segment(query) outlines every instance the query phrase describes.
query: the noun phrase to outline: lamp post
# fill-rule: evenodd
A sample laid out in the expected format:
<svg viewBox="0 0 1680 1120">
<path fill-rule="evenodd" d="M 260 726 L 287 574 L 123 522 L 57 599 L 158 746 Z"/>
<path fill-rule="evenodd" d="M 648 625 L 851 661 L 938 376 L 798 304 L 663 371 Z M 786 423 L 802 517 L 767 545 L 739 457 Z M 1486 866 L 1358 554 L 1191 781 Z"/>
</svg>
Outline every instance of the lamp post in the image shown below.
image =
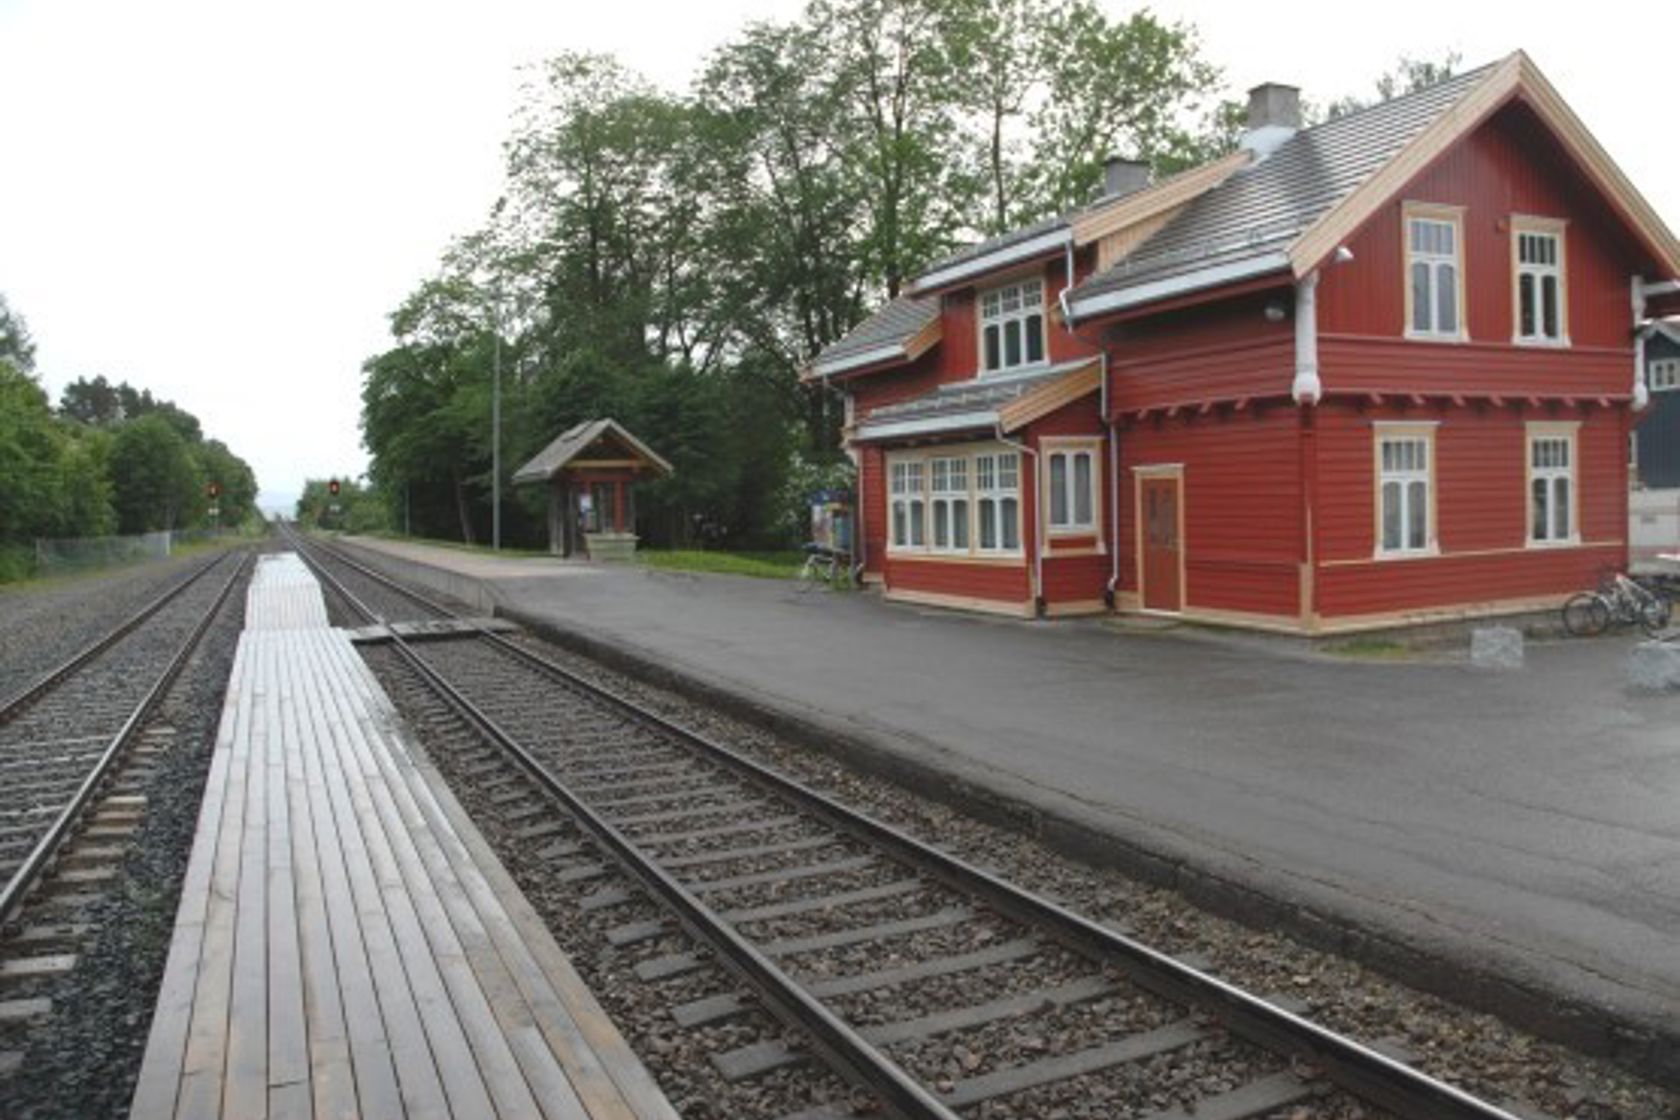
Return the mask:
<svg viewBox="0 0 1680 1120">
<path fill-rule="evenodd" d="M 492 394 L 493 460 L 493 514 L 492 537 L 493 550 L 499 552 L 501 543 L 500 463 L 501 411 L 501 347 L 499 314 L 493 314 L 493 329 L 495 334 L 493 355 L 493 390 Z"/>
</svg>

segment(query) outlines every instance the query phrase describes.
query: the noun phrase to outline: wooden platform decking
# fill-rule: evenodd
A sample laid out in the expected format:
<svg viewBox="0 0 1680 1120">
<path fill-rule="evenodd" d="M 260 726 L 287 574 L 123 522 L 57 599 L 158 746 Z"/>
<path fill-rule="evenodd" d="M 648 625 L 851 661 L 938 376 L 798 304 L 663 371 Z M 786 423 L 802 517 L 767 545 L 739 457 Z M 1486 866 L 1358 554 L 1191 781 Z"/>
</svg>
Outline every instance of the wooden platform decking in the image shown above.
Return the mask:
<svg viewBox="0 0 1680 1120">
<path fill-rule="evenodd" d="M 437 775 L 412 749 L 396 713 L 346 636 L 319 623 L 288 562 L 260 565 L 247 616 L 270 629 L 246 630 L 237 653 L 157 1008 L 132 1108 L 135 1117 L 495 1117 L 638 1118 L 676 1115 Z"/>
</svg>

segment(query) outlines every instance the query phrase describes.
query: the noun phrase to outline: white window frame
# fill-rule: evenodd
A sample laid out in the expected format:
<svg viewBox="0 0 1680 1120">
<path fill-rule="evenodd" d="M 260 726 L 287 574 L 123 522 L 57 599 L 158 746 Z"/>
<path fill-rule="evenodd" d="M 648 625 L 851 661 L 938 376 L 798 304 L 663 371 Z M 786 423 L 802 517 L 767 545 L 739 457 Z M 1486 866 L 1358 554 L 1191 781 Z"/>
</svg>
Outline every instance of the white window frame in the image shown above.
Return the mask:
<svg viewBox="0 0 1680 1120">
<path fill-rule="evenodd" d="M 1044 279 L 1039 276 L 1024 276 L 978 293 L 976 300 L 977 338 L 977 368 L 981 377 L 1001 376 L 1048 365 L 1049 328 Z M 1017 324 L 1021 360 L 1013 364 L 1007 363 L 1007 335 L 1010 324 Z M 1028 356 L 1029 321 L 1038 319 L 1040 355 L 1036 360 Z M 988 362 L 987 332 L 996 327 L 998 364 L 994 366 Z"/>
<path fill-rule="evenodd" d="M 1524 445 L 1525 467 L 1525 533 L 1529 547 L 1540 548 L 1576 545 L 1580 544 L 1578 422 L 1531 422 L 1526 425 Z M 1535 484 L 1542 480 L 1546 486 L 1548 508 L 1544 530 L 1536 533 Z M 1537 451 L 1542 444 L 1562 448 L 1565 462 L 1537 464 Z M 1556 501 L 1556 488 L 1559 481 L 1566 482 L 1568 491 L 1566 503 Z M 1557 523 L 1558 509 L 1563 509 L 1568 524 L 1560 527 Z"/>
<path fill-rule="evenodd" d="M 1100 446 L 1096 440 L 1047 439 L 1041 440 L 1040 451 L 1043 481 L 1041 492 L 1047 537 L 1098 535 L 1101 514 L 1102 490 Z M 1079 517 L 1080 493 L 1077 464 L 1086 463 L 1085 497 L 1088 504 L 1083 519 Z M 1060 488 L 1063 517 L 1059 521 L 1056 516 L 1057 493 L 1056 474 L 1057 459 L 1064 463 Z"/>
<path fill-rule="evenodd" d="M 987 556 L 1013 556 L 1022 554 L 1021 532 L 1020 454 L 1012 450 L 994 451 L 975 454 L 973 467 L 974 519 L 972 538 L 975 553 Z M 995 542 L 990 545 L 986 545 L 983 527 L 988 507 L 995 527 Z"/>
<path fill-rule="evenodd" d="M 1463 207 L 1407 202 L 1402 205 L 1401 241 L 1403 265 L 1404 336 L 1410 339 L 1457 342 L 1468 339 L 1466 296 Z M 1413 225 L 1419 221 L 1447 227 L 1451 231 L 1453 248 L 1451 254 L 1418 250 L 1413 248 Z M 1454 330 L 1441 330 L 1439 324 L 1439 292 L 1441 269 L 1450 266 L 1454 281 L 1454 310 L 1456 321 Z M 1414 266 L 1420 264 L 1427 266 L 1429 278 L 1429 326 L 1418 328 L 1415 321 Z"/>
<path fill-rule="evenodd" d="M 930 457 L 927 464 L 928 486 L 929 533 L 927 539 L 929 550 L 934 552 L 967 554 L 971 550 L 972 524 L 970 517 L 972 501 L 969 483 L 970 461 L 967 455 L 940 455 Z"/>
<path fill-rule="evenodd" d="M 1385 422 L 1373 424 L 1373 452 L 1374 556 L 1379 559 L 1399 559 L 1440 555 L 1437 532 L 1439 497 L 1437 481 L 1437 421 Z M 1385 465 L 1384 445 L 1403 441 L 1412 442 L 1423 446 L 1424 462 L 1422 467 Z M 1389 547 L 1385 540 L 1387 485 L 1397 484 L 1400 503 L 1401 542 L 1397 547 Z M 1409 533 L 1414 485 L 1420 482 L 1424 485 L 1424 541 L 1420 544 L 1412 544 Z"/>
<path fill-rule="evenodd" d="M 924 489 L 925 463 L 919 458 L 895 458 L 888 461 L 889 487 L 889 551 L 920 551 L 926 548 L 926 503 Z"/>
<path fill-rule="evenodd" d="M 1647 385 L 1650 392 L 1666 392 L 1680 390 L 1680 358 L 1651 359 L 1647 368 Z"/>
<path fill-rule="evenodd" d="M 888 453 L 886 459 L 888 502 L 888 554 L 902 558 L 931 558 L 1013 560 L 1023 557 L 1021 473 L 1020 455 L 1016 450 L 995 445 L 967 445 Z M 997 545 L 989 548 L 982 546 L 981 506 L 990 503 L 997 521 Z M 966 542 L 958 546 L 953 529 L 959 506 L 966 524 Z M 989 485 L 982 485 L 981 459 L 989 461 Z M 921 522 L 921 540 L 917 542 L 915 529 L 918 516 Z M 942 538 L 939 529 L 942 509 L 946 531 Z"/>
<path fill-rule="evenodd" d="M 1569 346 L 1565 220 L 1513 214 L 1511 223 L 1513 342 L 1521 345 L 1538 346 Z M 1526 275 L 1533 278 L 1533 291 L 1538 302 L 1546 277 L 1555 280 L 1557 334 L 1544 334 L 1543 306 L 1537 302 L 1535 309 L 1535 323 L 1539 330 L 1531 335 L 1523 332 L 1523 305 L 1522 280 Z M 1555 260 L 1550 263 L 1525 262 L 1521 259 L 1524 237 L 1550 239 L 1555 249 Z"/>
</svg>

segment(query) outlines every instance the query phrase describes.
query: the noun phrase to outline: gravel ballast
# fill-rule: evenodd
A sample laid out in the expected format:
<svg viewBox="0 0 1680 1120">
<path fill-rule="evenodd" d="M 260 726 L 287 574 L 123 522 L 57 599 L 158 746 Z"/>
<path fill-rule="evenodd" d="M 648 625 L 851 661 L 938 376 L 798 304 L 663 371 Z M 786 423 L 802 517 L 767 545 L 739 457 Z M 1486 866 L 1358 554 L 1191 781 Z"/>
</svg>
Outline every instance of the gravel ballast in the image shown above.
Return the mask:
<svg viewBox="0 0 1680 1120">
<path fill-rule="evenodd" d="M 77 968 L 50 987 L 53 1015 L 29 1029 L 25 1065 L 13 1077 L 0 1079 L 0 1116 L 22 1118 L 125 1116 L 138 1072 L 163 971 L 232 659 L 243 619 L 242 579 L 147 726 L 146 736 L 171 744 L 152 761 L 152 773 L 141 789 L 147 800 L 141 826 L 128 845 L 116 878 L 75 919 L 94 928 L 78 950 Z M 22 595 L 30 605 L 22 614 L 37 633 L 35 648 L 11 634 L 1 655 L 8 680 L 33 679 L 100 632 L 106 631 L 207 555 Z M 52 629 L 57 617 L 82 637 L 74 641 Z"/>
</svg>

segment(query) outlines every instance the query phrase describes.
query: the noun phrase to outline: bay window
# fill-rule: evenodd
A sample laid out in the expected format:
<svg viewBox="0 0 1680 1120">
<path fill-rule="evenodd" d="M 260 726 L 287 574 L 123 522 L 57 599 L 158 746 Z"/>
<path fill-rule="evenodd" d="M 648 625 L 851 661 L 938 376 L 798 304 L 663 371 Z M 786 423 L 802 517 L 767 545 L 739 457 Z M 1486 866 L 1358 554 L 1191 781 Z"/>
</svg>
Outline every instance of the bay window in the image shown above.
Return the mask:
<svg viewBox="0 0 1680 1120">
<path fill-rule="evenodd" d="M 986 451 L 970 454 L 904 452 L 889 455 L 889 551 L 900 554 L 917 553 L 957 556 L 1015 556 L 1021 552 L 1019 455 L 1012 451 Z"/>
</svg>

